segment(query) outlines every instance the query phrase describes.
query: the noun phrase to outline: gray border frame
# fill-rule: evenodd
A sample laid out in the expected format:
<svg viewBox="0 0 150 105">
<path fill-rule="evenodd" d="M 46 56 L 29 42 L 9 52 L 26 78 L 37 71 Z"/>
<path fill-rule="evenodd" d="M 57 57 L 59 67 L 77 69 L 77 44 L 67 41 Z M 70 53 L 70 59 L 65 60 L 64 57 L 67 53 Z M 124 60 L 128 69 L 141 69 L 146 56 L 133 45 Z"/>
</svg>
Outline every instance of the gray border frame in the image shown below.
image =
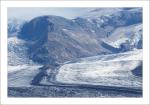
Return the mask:
<svg viewBox="0 0 150 105">
<path fill-rule="evenodd" d="M 150 3 L 150 0 L 0 0 L 1 1 L 149 1 Z"/>
</svg>

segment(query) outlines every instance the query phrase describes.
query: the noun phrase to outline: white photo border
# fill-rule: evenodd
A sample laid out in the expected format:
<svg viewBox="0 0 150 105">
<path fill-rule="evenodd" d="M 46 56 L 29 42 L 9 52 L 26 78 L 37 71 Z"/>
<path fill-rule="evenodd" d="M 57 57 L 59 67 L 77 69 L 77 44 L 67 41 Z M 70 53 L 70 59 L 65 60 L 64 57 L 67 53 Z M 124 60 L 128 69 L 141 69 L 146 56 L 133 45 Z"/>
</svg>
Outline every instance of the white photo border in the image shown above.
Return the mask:
<svg viewBox="0 0 150 105">
<path fill-rule="evenodd" d="M 132 104 L 139 105 L 145 104 L 143 105 L 149 105 L 149 92 L 150 87 L 149 82 L 150 77 L 149 66 L 150 62 L 149 61 L 149 34 L 150 36 L 149 29 L 150 29 L 149 24 L 150 15 L 149 14 L 149 1 L 144 1 L 140 0 L 142 1 L 1 1 L 1 67 L 1 95 L 1 104 L 7 105 L 10 104 L 20 104 L 18 105 L 25 104 L 36 104 L 36 105 L 40 104 L 45 105 L 43 104 L 55 105 L 59 104 L 64 105 L 69 105 L 74 104 L 72 105 L 79 104 L 92 105 L 94 104 L 103 105 L 107 104 L 122 105 Z M 143 9 L 143 97 L 141 98 L 20 98 L 11 98 L 7 96 L 7 8 L 10 7 L 142 7 Z"/>
</svg>

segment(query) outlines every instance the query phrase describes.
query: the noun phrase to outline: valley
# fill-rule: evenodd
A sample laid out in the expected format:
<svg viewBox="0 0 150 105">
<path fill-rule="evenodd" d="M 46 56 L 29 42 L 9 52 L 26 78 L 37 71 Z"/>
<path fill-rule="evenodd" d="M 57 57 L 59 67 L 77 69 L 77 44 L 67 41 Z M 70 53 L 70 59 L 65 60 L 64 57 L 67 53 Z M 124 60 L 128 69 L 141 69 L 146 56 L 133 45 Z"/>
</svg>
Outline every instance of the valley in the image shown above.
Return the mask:
<svg viewBox="0 0 150 105">
<path fill-rule="evenodd" d="M 22 87 L 27 88 L 27 90 L 33 89 L 34 91 L 36 86 L 41 89 L 45 88 L 50 89 L 55 87 L 58 91 L 59 89 L 60 88 L 64 88 L 65 92 L 71 89 L 74 93 L 73 98 L 75 94 L 76 96 L 76 92 L 79 88 L 79 90 L 85 90 L 88 92 L 95 91 L 99 91 L 97 92 L 103 91 L 103 93 L 102 94 L 98 93 L 98 97 L 102 97 L 108 94 L 107 93 L 107 92 L 111 92 L 115 95 L 116 94 L 121 94 L 118 96 L 124 96 L 125 94 L 141 96 L 142 92 L 142 77 L 138 76 L 133 73 L 134 69 L 135 69 L 141 65 L 142 56 L 141 54 L 141 50 L 138 51 L 133 51 L 126 53 L 122 53 L 115 55 L 117 54 L 90 57 L 86 58 L 82 58 L 77 61 L 78 60 L 74 61 L 67 62 L 61 65 L 62 66 L 54 67 L 49 65 L 41 66 L 28 66 L 21 70 L 8 73 L 9 82 L 9 88 L 11 89 L 10 93 L 13 97 L 12 91 L 17 93 L 14 94 L 22 94 L 18 92 Z M 134 67 L 127 68 L 131 63 Z M 142 72 L 142 69 L 138 69 L 137 73 Z M 58 97 L 61 97 L 62 93 L 59 93 Z M 65 93 L 67 98 L 69 94 Z M 87 97 L 83 95 L 82 95 L 79 97 Z M 52 94 L 47 94 L 48 95 L 47 97 Z M 111 57 L 113 59 L 110 59 L 110 55 Z M 83 94 L 82 92 L 79 94 Z M 129 56 L 134 55 L 131 57 Z M 32 93 L 35 94 L 37 93 Z"/>
</svg>

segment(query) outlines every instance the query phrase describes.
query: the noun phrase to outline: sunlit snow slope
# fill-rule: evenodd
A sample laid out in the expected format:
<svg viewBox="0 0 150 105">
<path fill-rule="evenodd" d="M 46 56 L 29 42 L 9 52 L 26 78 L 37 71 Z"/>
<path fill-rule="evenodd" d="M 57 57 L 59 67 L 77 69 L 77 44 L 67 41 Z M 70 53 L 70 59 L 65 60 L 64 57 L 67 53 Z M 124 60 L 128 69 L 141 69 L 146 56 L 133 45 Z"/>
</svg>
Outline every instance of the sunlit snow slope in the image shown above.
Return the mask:
<svg viewBox="0 0 150 105">
<path fill-rule="evenodd" d="M 142 63 L 142 50 L 135 50 L 137 51 L 132 51 L 124 53 L 116 54 L 106 55 L 91 57 L 80 59 L 80 61 L 75 62 L 66 64 L 61 67 L 60 68 L 58 73 L 56 77 L 56 81 L 63 83 L 76 84 L 85 84 L 96 85 L 113 86 L 122 87 L 141 88 L 142 86 L 142 76 L 136 75 L 134 71 L 137 70 L 139 70 L 136 72 L 142 72 Z"/>
<path fill-rule="evenodd" d="M 106 40 L 104 42 L 114 47 L 115 48 L 119 48 L 124 45 L 124 46 L 127 45 L 127 48 L 122 48 L 125 49 L 129 49 L 127 50 L 135 48 L 141 49 L 142 47 L 141 40 L 142 42 L 142 24 L 135 24 L 137 25 L 133 25 L 125 27 L 120 27 L 115 30 L 111 35 L 110 37 L 106 38 Z"/>
<path fill-rule="evenodd" d="M 11 66 L 15 66 L 29 64 L 33 63 L 32 60 L 30 60 L 27 53 L 28 47 L 26 45 L 27 41 L 26 43 L 25 41 L 20 39 L 16 37 L 11 37 L 9 38 L 8 39 L 8 65 Z"/>
</svg>

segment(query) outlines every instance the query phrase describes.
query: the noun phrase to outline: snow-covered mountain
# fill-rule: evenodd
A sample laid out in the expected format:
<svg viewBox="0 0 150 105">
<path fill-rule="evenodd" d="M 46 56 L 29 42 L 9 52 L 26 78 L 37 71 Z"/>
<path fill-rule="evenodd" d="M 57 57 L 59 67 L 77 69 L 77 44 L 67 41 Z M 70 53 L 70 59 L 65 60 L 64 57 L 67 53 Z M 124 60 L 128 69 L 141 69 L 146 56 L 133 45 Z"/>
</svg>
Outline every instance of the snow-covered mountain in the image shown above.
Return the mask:
<svg viewBox="0 0 150 105">
<path fill-rule="evenodd" d="M 29 60 L 28 51 L 28 43 L 25 41 L 21 39 L 17 38 L 17 36 L 12 36 L 8 38 L 8 86 L 11 87 L 11 86 L 16 87 L 24 86 L 26 87 L 31 86 L 31 81 L 34 77 L 35 76 L 36 76 L 38 72 L 39 74 L 39 70 L 38 69 L 43 65 L 41 65 L 34 63 L 30 58 Z"/>
<path fill-rule="evenodd" d="M 87 12 L 81 16 L 75 19 L 79 20 L 79 21 L 82 26 L 83 23 L 83 28 L 90 28 L 92 32 L 96 34 L 99 38 L 108 36 L 107 37 L 111 35 L 113 31 L 115 31 L 116 28 L 121 27 L 129 26 L 134 24 L 138 24 L 142 23 L 142 9 L 140 8 L 100 8 L 96 9 L 91 9 Z M 87 24 L 84 23 L 86 22 Z M 89 24 L 90 23 L 92 24 Z"/>
<path fill-rule="evenodd" d="M 13 36 L 8 38 L 8 64 L 13 66 L 25 64 L 31 64 L 34 62 L 39 63 L 45 65 L 49 64 L 53 65 L 66 62 L 66 61 L 85 57 L 94 56 L 105 54 L 119 53 L 120 52 L 133 51 L 137 49 L 142 49 L 142 9 L 140 8 L 95 8 L 90 10 L 84 14 L 74 19 L 68 19 L 58 16 L 51 16 L 53 15 L 37 17 L 28 22 L 21 21 L 14 19 L 8 19 L 8 36 Z"/>
<path fill-rule="evenodd" d="M 142 49 L 142 24 L 136 24 L 134 25 L 133 25 L 125 27 L 120 27 L 115 30 L 109 37 L 104 39 L 103 41 L 104 43 L 109 45 L 115 48 L 116 48 L 121 51 L 129 51 L 135 49 Z"/>
<path fill-rule="evenodd" d="M 106 16 L 117 15 L 121 14 L 119 13 L 125 11 L 127 12 L 128 11 L 136 13 L 137 12 L 141 12 L 142 8 L 130 8 L 124 7 L 126 8 L 90 8 L 86 11 L 88 12 L 86 12 L 82 15 L 79 16 L 81 17 L 94 19 L 92 18 L 98 18 L 102 16 Z"/>
<path fill-rule="evenodd" d="M 44 64 L 61 63 L 65 62 L 65 61 L 77 58 L 84 57 L 92 56 L 102 54 L 107 54 L 111 53 L 122 52 L 132 50 L 135 48 L 142 48 L 142 29 L 137 29 L 139 28 L 137 27 L 142 28 L 142 9 L 140 8 L 104 8 L 100 9 L 92 9 L 85 14 L 87 15 L 76 17 L 78 18 L 72 19 L 68 19 L 58 16 L 43 16 L 35 18 L 30 21 L 25 23 L 21 28 L 19 33 L 18 34 L 18 38 L 26 41 L 30 43 L 28 51 L 29 57 L 31 59 L 35 62 Z M 118 49 L 118 46 L 122 46 L 125 47 L 127 43 L 128 43 L 126 39 L 128 37 L 129 40 L 132 36 L 133 37 L 130 41 L 128 40 L 130 44 L 131 45 L 129 49 L 126 48 L 126 50 Z M 119 39 L 119 38 L 122 34 L 123 33 L 125 37 Z M 114 44 L 113 45 L 114 40 L 112 39 L 116 39 Z M 127 32 L 126 32 L 122 30 L 127 30 Z M 132 29 L 134 30 L 132 33 Z M 131 34 L 133 33 L 134 35 Z"/>
<path fill-rule="evenodd" d="M 23 25 L 26 21 L 14 18 L 9 18 L 8 21 L 7 25 L 8 23 L 8 37 L 15 36 L 19 35 L 18 34 L 18 33 Z"/>
<path fill-rule="evenodd" d="M 28 49 L 26 41 L 25 41 L 21 39 L 19 39 L 15 36 L 13 37 L 8 38 L 8 65 L 11 66 L 16 66 L 20 65 L 31 64 L 33 63 L 31 59 L 29 59 L 27 51 L 28 51 Z"/>
<path fill-rule="evenodd" d="M 33 42 L 30 47 L 29 52 L 31 60 L 32 59 L 36 62 L 40 63 L 44 63 L 61 62 L 61 63 L 68 60 L 69 59 L 77 58 L 86 56 L 90 56 L 95 55 L 106 52 L 108 52 L 110 51 L 106 49 L 106 51 L 100 44 L 101 42 L 96 39 L 96 35 L 90 33 L 84 29 L 77 22 L 73 20 L 69 20 L 61 17 L 55 16 L 41 16 L 43 17 L 39 17 L 32 20 L 28 23 L 24 25 L 19 35 L 19 39 L 23 39 L 29 42 Z"/>
</svg>

